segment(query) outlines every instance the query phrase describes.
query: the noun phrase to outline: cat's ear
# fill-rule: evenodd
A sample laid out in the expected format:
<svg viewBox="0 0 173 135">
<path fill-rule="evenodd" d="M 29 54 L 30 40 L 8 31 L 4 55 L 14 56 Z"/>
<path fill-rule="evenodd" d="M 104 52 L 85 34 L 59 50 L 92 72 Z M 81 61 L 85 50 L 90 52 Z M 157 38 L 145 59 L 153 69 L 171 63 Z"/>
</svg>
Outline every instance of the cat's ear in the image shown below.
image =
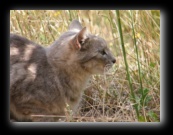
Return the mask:
<svg viewBox="0 0 173 135">
<path fill-rule="evenodd" d="M 78 34 L 72 39 L 70 43 L 73 48 L 79 50 L 80 50 L 82 45 L 85 41 L 87 38 L 88 33 L 86 29 L 86 27 L 85 27 L 81 30 L 80 30 Z"/>
<path fill-rule="evenodd" d="M 79 31 L 82 30 L 82 26 L 81 23 L 77 20 L 73 20 L 70 25 L 68 30 L 74 30 L 75 29 Z"/>
</svg>

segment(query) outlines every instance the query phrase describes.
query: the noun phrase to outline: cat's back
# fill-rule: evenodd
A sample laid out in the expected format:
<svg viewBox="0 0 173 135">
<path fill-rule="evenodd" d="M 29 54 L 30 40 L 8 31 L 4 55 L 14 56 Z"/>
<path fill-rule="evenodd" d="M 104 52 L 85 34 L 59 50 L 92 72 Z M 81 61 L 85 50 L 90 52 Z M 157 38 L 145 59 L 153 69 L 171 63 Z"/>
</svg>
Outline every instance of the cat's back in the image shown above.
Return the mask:
<svg viewBox="0 0 173 135">
<path fill-rule="evenodd" d="M 41 59 L 46 58 L 46 56 L 45 49 L 41 46 L 30 40 L 24 37 L 14 34 L 10 34 L 10 65 L 12 65 L 18 62 L 18 63 L 21 62 L 34 62 L 38 63 Z"/>
<path fill-rule="evenodd" d="M 33 43 L 31 41 L 26 38 L 13 33 L 10 33 L 10 47 L 13 46 L 19 46 L 17 47 L 21 46 L 21 47 L 27 44 Z"/>
<path fill-rule="evenodd" d="M 45 65 L 49 65 L 47 63 L 47 58 L 45 48 L 24 37 L 14 34 L 10 34 L 10 87 L 14 85 L 12 84 L 16 84 L 17 81 L 28 78 L 32 78 L 32 76 L 36 76 L 40 71 L 41 73 L 43 69 L 42 69 Z"/>
</svg>

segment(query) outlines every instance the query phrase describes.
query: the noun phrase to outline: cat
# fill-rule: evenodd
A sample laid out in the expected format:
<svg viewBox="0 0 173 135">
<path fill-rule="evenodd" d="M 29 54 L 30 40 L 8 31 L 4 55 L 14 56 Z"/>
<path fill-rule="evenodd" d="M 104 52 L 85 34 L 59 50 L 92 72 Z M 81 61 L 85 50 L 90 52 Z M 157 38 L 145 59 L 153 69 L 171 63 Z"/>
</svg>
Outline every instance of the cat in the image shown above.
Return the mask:
<svg viewBox="0 0 173 135">
<path fill-rule="evenodd" d="M 33 115 L 52 115 L 65 116 L 65 111 L 68 105 L 71 110 L 75 111 L 79 103 L 84 89 L 87 83 L 89 78 L 94 74 L 100 74 L 104 73 L 104 70 L 111 68 L 116 61 L 113 55 L 110 51 L 105 40 L 101 37 L 90 34 L 84 26 L 83 28 L 78 20 L 73 20 L 70 25 L 68 30 L 59 37 L 53 44 L 48 47 L 44 47 L 35 43 L 24 37 L 14 34 L 10 34 L 10 119 L 14 119 L 16 121 L 54 121 L 54 118 L 43 117 L 37 118 Z"/>
</svg>

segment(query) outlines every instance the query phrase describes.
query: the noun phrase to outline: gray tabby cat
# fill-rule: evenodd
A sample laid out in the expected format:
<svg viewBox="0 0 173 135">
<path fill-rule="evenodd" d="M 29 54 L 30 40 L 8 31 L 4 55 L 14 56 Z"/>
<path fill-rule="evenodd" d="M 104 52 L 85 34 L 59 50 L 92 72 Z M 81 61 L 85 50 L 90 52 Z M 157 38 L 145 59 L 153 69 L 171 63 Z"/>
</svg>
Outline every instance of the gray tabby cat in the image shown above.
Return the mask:
<svg viewBox="0 0 173 135">
<path fill-rule="evenodd" d="M 66 105 L 69 105 L 70 109 L 75 110 L 81 98 L 82 93 L 90 76 L 94 74 L 103 73 L 106 66 L 107 67 L 111 67 L 116 61 L 106 44 L 105 40 L 97 36 L 91 34 L 87 32 L 86 27 L 83 28 L 78 20 L 73 20 L 67 32 L 63 33 L 51 46 L 45 48 L 23 37 L 14 34 L 10 34 L 10 118 L 19 121 L 54 121 L 53 118 L 44 117 L 36 118 L 31 116 L 36 115 L 55 115 L 64 116 L 65 114 Z"/>
</svg>

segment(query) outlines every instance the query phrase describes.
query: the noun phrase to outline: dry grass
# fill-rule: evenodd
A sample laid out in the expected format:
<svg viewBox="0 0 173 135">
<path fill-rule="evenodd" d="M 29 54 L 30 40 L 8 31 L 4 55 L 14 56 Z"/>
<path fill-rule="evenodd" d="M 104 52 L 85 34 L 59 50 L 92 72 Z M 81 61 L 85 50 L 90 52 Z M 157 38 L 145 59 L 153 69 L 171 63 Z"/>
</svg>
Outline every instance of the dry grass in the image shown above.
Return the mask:
<svg viewBox="0 0 173 135">
<path fill-rule="evenodd" d="M 16 10 L 14 11 L 10 11 L 10 32 L 22 35 L 36 42 L 45 46 L 49 45 L 61 35 L 61 33 L 65 32 L 71 20 L 78 19 L 82 22 L 83 26 L 86 26 L 91 33 L 100 35 L 102 37 L 106 40 L 116 58 L 117 61 L 113 68 L 103 75 L 99 75 L 93 76 L 84 93 L 83 98 L 76 115 L 73 115 L 70 110 L 67 109 L 66 115 L 67 121 L 86 122 L 135 122 L 139 121 L 154 122 L 160 121 L 160 11 L 143 10 L 127 11 L 120 11 L 120 16 L 122 27 L 124 43 L 131 81 L 132 81 L 133 92 L 135 93 L 135 103 L 132 100 L 127 74 L 124 62 L 124 57 L 122 51 L 118 29 L 118 26 L 116 12 L 111 10 L 98 10 L 94 11 L 82 10 L 38 10 Z M 133 29 L 135 33 L 136 44 L 138 49 L 140 67 L 141 71 L 139 76 L 139 68 L 138 68 L 134 42 Z M 139 90 L 142 82 L 143 92 L 147 92 L 143 102 L 141 102 L 142 96 Z M 134 104 L 138 105 L 139 118 L 137 116 L 134 108 Z M 134 30 L 132 27 L 132 19 L 131 12 L 133 12 L 133 16 Z M 140 75 L 142 79 L 140 83 Z"/>
</svg>

